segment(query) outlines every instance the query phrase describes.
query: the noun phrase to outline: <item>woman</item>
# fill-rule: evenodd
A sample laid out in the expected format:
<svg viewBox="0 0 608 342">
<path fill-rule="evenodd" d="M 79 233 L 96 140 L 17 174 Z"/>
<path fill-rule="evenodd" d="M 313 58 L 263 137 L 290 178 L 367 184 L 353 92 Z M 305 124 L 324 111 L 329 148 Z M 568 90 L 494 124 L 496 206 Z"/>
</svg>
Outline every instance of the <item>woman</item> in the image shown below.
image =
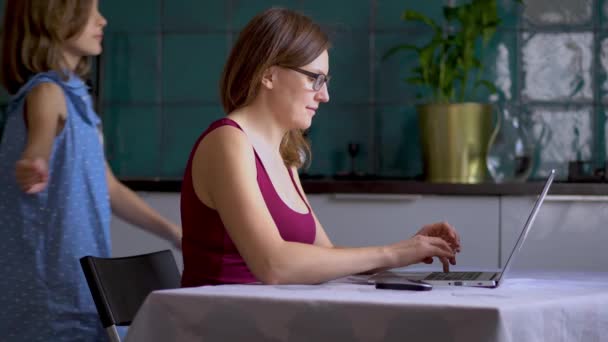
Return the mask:
<svg viewBox="0 0 608 342">
<path fill-rule="evenodd" d="M 423 261 L 428 263 L 438 256 L 447 268 L 448 262 L 455 263 L 455 254 L 460 248 L 458 235 L 453 228 L 443 222 L 426 226 L 414 237 L 390 245 L 358 248 L 340 248 L 333 246 L 309 204 L 301 186 L 297 170 L 310 156 L 310 149 L 301 132 L 309 127 L 320 104 L 329 101 L 327 84 L 329 80 L 328 39 L 321 29 L 307 17 L 286 9 L 273 8 L 258 15 L 244 28 L 232 50 L 223 72 L 221 83 L 221 97 L 227 117 L 212 123 L 196 142 L 187 165 L 182 187 L 181 203 L 184 267 L 182 286 L 195 286 L 212 284 L 261 282 L 267 284 L 291 283 L 314 284 L 352 274 L 408 265 Z"/>
</svg>

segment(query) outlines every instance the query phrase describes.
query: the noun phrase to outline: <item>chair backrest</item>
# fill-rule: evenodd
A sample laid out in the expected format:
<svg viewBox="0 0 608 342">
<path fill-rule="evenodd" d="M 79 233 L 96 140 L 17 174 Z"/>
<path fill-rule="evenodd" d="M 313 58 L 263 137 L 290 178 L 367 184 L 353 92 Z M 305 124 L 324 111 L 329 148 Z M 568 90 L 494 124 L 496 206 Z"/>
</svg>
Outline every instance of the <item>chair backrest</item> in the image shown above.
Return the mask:
<svg viewBox="0 0 608 342">
<path fill-rule="evenodd" d="M 139 308 L 149 293 L 155 290 L 176 288 L 180 287 L 180 274 L 170 249 L 152 253 L 125 257 L 109 258 L 102 258 L 91 256 L 81 257 L 80 262 L 103 326 L 106 330 L 111 326 L 115 331 L 115 325 L 123 326 L 130 324 Z"/>
</svg>

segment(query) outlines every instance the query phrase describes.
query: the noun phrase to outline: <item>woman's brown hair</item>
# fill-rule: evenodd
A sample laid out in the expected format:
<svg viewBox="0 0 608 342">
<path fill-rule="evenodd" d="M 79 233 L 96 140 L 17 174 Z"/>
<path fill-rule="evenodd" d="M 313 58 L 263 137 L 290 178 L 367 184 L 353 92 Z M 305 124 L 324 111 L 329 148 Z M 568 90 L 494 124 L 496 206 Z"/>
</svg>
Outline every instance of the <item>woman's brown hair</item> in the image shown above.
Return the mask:
<svg viewBox="0 0 608 342">
<path fill-rule="evenodd" d="M 84 29 L 92 9 L 92 0 L 6 0 L 2 36 L 2 51 L 0 73 L 0 81 L 10 94 L 15 94 L 33 74 L 54 70 L 66 77 L 63 71 L 63 59 L 62 46 L 68 40 L 75 37 Z M 89 69 L 89 61 L 87 57 L 83 57 L 78 64 L 74 72 L 81 77 L 85 76 Z"/>
<path fill-rule="evenodd" d="M 320 27 L 309 18 L 291 10 L 280 8 L 272 8 L 255 16 L 241 32 L 235 44 L 232 49 L 224 69 L 220 83 L 220 89 L 222 104 L 225 112 L 229 113 L 251 103 L 257 96 L 264 71 L 272 66 L 295 67 L 301 67 L 313 61 L 324 51 L 331 46 L 327 35 Z M 302 130 L 291 130 L 283 137 L 280 148 L 281 155 L 286 165 L 300 167 L 304 165 L 311 157 L 310 145 L 303 135 Z"/>
</svg>

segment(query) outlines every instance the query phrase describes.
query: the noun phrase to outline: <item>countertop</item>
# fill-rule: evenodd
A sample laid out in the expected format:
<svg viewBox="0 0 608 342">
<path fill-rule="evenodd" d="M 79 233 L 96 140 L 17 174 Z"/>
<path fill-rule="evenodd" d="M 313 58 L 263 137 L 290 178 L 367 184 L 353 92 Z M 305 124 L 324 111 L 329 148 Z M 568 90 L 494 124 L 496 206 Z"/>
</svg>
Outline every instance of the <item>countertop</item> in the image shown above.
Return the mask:
<svg viewBox="0 0 608 342">
<path fill-rule="evenodd" d="M 477 196 L 500 196 L 537 195 L 541 190 L 544 182 L 508 183 L 499 184 L 493 183 L 467 184 L 433 183 L 423 181 L 390 179 L 384 180 L 338 180 L 331 178 L 324 178 L 320 179 L 302 179 L 303 189 L 308 194 L 358 193 L 363 194 L 419 194 L 430 195 Z M 551 188 L 549 195 L 578 196 L 608 196 L 608 183 L 572 183 L 555 181 Z M 122 181 L 130 188 L 137 191 L 164 192 L 179 192 L 181 187 L 181 180 L 158 180 L 153 179 L 141 180 L 123 179 Z"/>
</svg>

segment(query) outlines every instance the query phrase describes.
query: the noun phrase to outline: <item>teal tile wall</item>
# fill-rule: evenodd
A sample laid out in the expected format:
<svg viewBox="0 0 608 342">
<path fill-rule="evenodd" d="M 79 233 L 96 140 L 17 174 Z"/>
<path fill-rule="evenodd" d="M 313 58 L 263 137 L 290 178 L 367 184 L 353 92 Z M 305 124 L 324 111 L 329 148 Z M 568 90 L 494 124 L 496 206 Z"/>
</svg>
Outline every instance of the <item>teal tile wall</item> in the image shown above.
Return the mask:
<svg viewBox="0 0 608 342">
<path fill-rule="evenodd" d="M 221 33 L 228 29 L 229 23 L 226 19 L 229 12 L 229 2 L 221 1 L 204 1 L 182 0 L 163 1 L 164 10 L 163 13 L 163 29 L 169 32 L 175 33 L 182 32 L 190 33 L 195 32 L 210 32 L 217 31 Z"/>
<path fill-rule="evenodd" d="M 155 34 L 116 32 L 108 32 L 104 37 L 103 73 L 103 101 L 112 104 L 161 104 L 161 97 L 159 91 L 161 87 L 160 69 L 157 57 L 161 40 Z"/>
<path fill-rule="evenodd" d="M 146 19 L 139 19 L 128 25 L 126 13 L 132 13 L 140 4 L 123 3 L 104 1 L 101 9 L 109 22 L 105 47 L 103 78 L 104 128 L 108 139 L 107 145 L 109 161 L 116 173 L 123 178 L 152 177 L 164 179 L 179 179 L 194 141 L 211 121 L 224 115 L 219 104 L 218 84 L 221 72 L 231 46 L 242 27 L 257 13 L 272 6 L 282 6 L 300 11 L 312 17 L 328 30 L 334 47 L 330 53 L 330 68 L 333 78 L 330 87 L 331 103 L 321 107 L 311 129 L 314 162 L 307 171 L 312 174 L 330 174 L 348 172 L 351 166 L 347 150 L 348 143 L 358 143 L 362 147 L 355 160 L 356 171 L 369 174 L 373 169 L 375 129 L 374 122 L 374 107 L 370 100 L 373 93 L 372 70 L 374 55 L 370 51 L 372 10 L 376 1 L 358 1 L 342 0 L 330 2 L 313 0 L 305 1 L 190 1 L 153 1 L 146 4 Z M 145 155 L 137 162 L 131 158 L 141 146 L 125 144 L 119 135 L 129 130 L 125 127 L 114 127 L 118 123 L 123 124 L 125 120 L 113 116 L 126 114 L 130 108 L 141 114 L 142 108 L 149 108 L 159 115 L 157 127 L 133 131 L 134 136 L 145 135 L 148 145 L 153 147 L 155 158 Z M 135 164 L 147 168 L 140 175 L 134 174 Z"/>
<path fill-rule="evenodd" d="M 330 62 L 329 72 L 332 76 L 331 82 L 328 89 L 330 97 L 330 103 L 321 106 L 331 108 L 336 104 L 368 103 L 371 85 L 369 67 L 370 61 L 368 40 L 361 39 L 361 35 L 353 32 L 348 32 L 344 31 L 333 35 L 332 45 L 335 47 L 329 51 L 329 58 Z M 325 115 L 332 115 L 332 113 L 324 110 Z"/>
<path fill-rule="evenodd" d="M 378 130 L 382 133 L 379 138 L 382 153 L 379 154 L 378 159 L 379 169 L 382 170 L 382 174 L 389 177 L 416 177 L 422 173 L 422 159 L 419 142 L 420 137 L 418 127 L 418 118 L 414 106 L 390 105 L 385 105 L 378 108 L 376 117 Z"/>
<path fill-rule="evenodd" d="M 228 23 L 230 24 L 230 28 L 234 30 L 238 33 L 256 14 L 272 6 L 291 8 L 292 9 L 298 9 L 299 2 L 301 1 L 293 0 L 229 0 L 224 2 L 228 4 L 229 8 L 229 12 L 227 15 Z"/>
<path fill-rule="evenodd" d="M 183 174 L 186 163 L 194 143 L 201 133 L 201 128 L 205 128 L 219 116 L 222 111 L 222 107 L 216 104 L 214 105 L 175 105 L 163 107 L 163 130 L 162 145 L 160 149 L 161 163 L 159 172 L 165 177 L 170 178 L 180 178 Z"/>
<path fill-rule="evenodd" d="M 404 54 L 385 59 L 381 58 L 389 47 L 402 43 L 422 44 L 429 37 L 425 27 L 401 21 L 400 16 L 404 9 L 418 10 L 441 22 L 440 6 L 449 2 L 458 4 L 464 0 L 415 1 L 411 0 L 209 0 L 133 0 L 126 2 L 100 0 L 101 11 L 109 20 L 102 59 L 102 94 L 100 114 L 103 119 L 108 160 L 117 174 L 123 178 L 179 179 L 194 140 L 213 119 L 223 116 L 218 97 L 218 82 L 225 59 L 240 29 L 257 13 L 272 6 L 282 6 L 301 11 L 323 25 L 332 37 L 333 47 L 330 53 L 330 68 L 333 78 L 329 89 L 331 101 L 320 108 L 310 130 L 314 159 L 308 173 L 330 175 L 350 171 L 347 143 L 354 142 L 362 146 L 355 160 L 356 171 L 398 177 L 415 177 L 422 173 L 417 117 L 415 111 L 419 89 L 404 82 L 416 56 Z M 484 51 L 484 76 L 497 84 L 501 94 L 491 98 L 512 109 L 515 114 L 527 117 L 535 133 L 550 132 L 539 137 L 542 147 L 534 177 L 542 177 L 550 167 L 557 167 L 564 179 L 568 160 L 587 159 L 599 166 L 607 159 L 606 137 L 608 133 L 606 106 L 608 102 L 608 0 L 563 0 L 558 7 L 552 0 L 528 0 L 525 7 L 517 6 L 510 0 L 497 0 L 503 23 L 494 40 Z M 478 99 L 487 100 L 492 97 L 480 92 Z M 0 93 L 0 101 L 6 102 L 6 94 Z"/>
<path fill-rule="evenodd" d="M 161 23 L 161 4 L 162 0 L 131 0 L 125 2 L 114 0 L 105 0 L 99 1 L 99 8 L 101 12 L 108 20 L 108 25 L 105 31 L 116 32 L 130 32 L 128 33 L 139 32 L 155 33 L 159 30 Z"/>
<path fill-rule="evenodd" d="M 162 101 L 169 103 L 195 103 L 199 102 L 210 103 L 218 103 L 219 95 L 219 82 L 222 69 L 227 56 L 226 50 L 228 45 L 225 34 L 210 33 L 208 34 L 167 34 L 163 36 L 162 57 Z"/>
<path fill-rule="evenodd" d="M 309 134 L 313 153 L 311 166 L 308 172 L 312 174 L 341 174 L 351 172 L 350 158 L 348 152 L 348 143 L 360 144 L 360 150 L 354 161 L 354 172 L 363 173 L 369 172 L 368 163 L 371 151 L 369 142 L 372 136 L 370 128 L 372 124 L 369 108 L 358 104 L 344 105 L 334 105 L 329 108 L 319 110 L 314 118 Z"/>
<path fill-rule="evenodd" d="M 115 105 L 104 106 L 103 114 L 105 143 L 107 156 L 115 173 L 124 178 L 151 178 L 158 177 L 161 173 L 160 167 L 162 160 L 162 155 L 158 152 L 161 150 L 162 120 L 160 106 Z"/>
</svg>

